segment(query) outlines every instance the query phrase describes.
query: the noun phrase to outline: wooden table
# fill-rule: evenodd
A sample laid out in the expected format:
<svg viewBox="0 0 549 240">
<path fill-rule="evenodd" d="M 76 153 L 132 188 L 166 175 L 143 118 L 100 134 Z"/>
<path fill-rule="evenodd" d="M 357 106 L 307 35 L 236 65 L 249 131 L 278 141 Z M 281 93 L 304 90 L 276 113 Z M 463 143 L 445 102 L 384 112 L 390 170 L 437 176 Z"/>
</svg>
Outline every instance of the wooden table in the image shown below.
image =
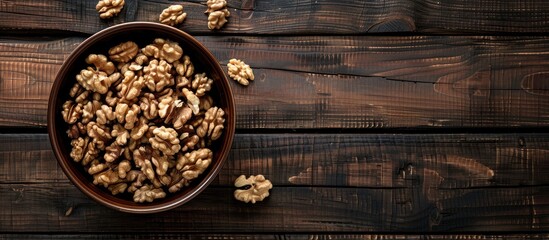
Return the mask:
<svg viewBox="0 0 549 240">
<path fill-rule="evenodd" d="M 227 239 L 231 238 L 274 239 L 549 239 L 549 2 L 542 0 L 520 1 L 470 0 L 229 0 L 230 20 L 221 31 L 209 31 L 206 26 L 205 1 L 127 0 L 121 15 L 110 20 L 100 20 L 94 8 L 98 1 L 38 0 L 0 0 L 0 238 L 53 239 Z M 180 28 L 194 35 L 210 49 L 223 65 L 232 57 L 245 60 L 255 71 L 256 79 L 248 88 L 232 83 L 237 105 L 237 132 L 229 158 L 216 180 L 203 193 L 186 205 L 161 214 L 137 215 L 122 213 L 103 207 L 85 196 L 71 184 L 56 163 L 45 131 L 47 100 L 56 72 L 70 52 L 88 36 L 109 26 L 132 21 L 157 21 L 160 11 L 171 4 L 182 2 L 188 15 Z M 265 174 L 275 185 L 267 201 L 252 205 L 234 201 L 232 182 L 240 174 Z"/>
</svg>

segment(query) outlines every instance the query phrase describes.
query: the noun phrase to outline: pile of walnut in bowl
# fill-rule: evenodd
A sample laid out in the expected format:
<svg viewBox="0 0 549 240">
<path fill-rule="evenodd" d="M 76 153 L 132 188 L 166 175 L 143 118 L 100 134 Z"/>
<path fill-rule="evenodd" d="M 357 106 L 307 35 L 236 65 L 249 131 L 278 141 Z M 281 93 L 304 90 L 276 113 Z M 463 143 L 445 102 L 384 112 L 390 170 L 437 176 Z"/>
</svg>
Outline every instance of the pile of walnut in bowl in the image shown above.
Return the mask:
<svg viewBox="0 0 549 240">
<path fill-rule="evenodd" d="M 63 104 L 62 117 L 69 125 L 67 132 L 71 140 L 72 149 L 70 155 L 74 161 L 80 163 L 93 178 L 93 183 L 105 187 L 114 195 L 132 195 L 135 202 L 151 202 L 157 199 L 166 197 L 167 192 L 172 193 L 178 192 L 205 171 L 212 161 L 213 153 L 210 149 L 212 142 L 220 138 L 225 124 L 224 111 L 215 105 L 214 99 L 209 95 L 213 82 L 205 73 L 194 73 L 194 66 L 189 57 L 183 54 L 183 50 L 177 42 L 159 38 L 142 48 L 132 41 L 124 42 L 109 49 L 108 56 L 97 54 L 90 54 L 85 61 L 89 66 L 76 76 L 77 81 L 71 89 L 69 94 L 71 98 Z"/>
</svg>

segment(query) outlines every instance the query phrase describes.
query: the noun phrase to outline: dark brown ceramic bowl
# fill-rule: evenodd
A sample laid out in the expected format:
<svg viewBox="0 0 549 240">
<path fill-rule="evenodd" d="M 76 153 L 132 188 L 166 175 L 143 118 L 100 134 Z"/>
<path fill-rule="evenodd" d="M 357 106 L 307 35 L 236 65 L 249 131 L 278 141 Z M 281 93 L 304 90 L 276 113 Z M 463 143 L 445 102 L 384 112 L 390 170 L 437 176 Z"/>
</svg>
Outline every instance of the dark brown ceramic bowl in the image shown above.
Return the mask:
<svg viewBox="0 0 549 240">
<path fill-rule="evenodd" d="M 131 22 L 117 25 L 98 32 L 81 43 L 71 54 L 64 63 L 58 73 L 50 93 L 48 108 L 48 131 L 52 148 L 60 166 L 73 184 L 89 197 L 106 206 L 123 212 L 140 213 L 151 213 L 165 211 L 181 205 L 189 201 L 205 189 L 216 176 L 224 163 L 231 147 L 235 129 L 235 110 L 233 98 L 229 83 L 221 67 L 216 59 L 204 46 L 191 36 L 175 28 L 160 24 L 147 22 Z M 189 55 L 196 69 L 195 72 L 207 72 L 208 76 L 214 80 L 214 85 L 210 93 L 216 102 L 226 113 L 225 128 L 221 138 L 216 141 L 211 148 L 214 154 L 211 164 L 208 169 L 188 187 L 175 194 L 167 193 L 167 197 L 163 199 L 158 199 L 151 203 L 135 203 L 129 198 L 123 198 L 111 195 L 109 191 L 92 183 L 92 178 L 79 163 L 75 163 L 69 155 L 71 150 L 70 141 L 66 133 L 68 126 L 63 120 L 61 115 L 62 105 L 69 97 L 69 90 L 76 81 L 75 76 L 86 67 L 85 58 L 92 53 L 100 53 L 106 55 L 109 48 L 122 42 L 130 40 L 136 42 L 141 48 L 152 42 L 156 38 L 165 38 L 178 42 L 183 49 L 185 54 Z"/>
</svg>

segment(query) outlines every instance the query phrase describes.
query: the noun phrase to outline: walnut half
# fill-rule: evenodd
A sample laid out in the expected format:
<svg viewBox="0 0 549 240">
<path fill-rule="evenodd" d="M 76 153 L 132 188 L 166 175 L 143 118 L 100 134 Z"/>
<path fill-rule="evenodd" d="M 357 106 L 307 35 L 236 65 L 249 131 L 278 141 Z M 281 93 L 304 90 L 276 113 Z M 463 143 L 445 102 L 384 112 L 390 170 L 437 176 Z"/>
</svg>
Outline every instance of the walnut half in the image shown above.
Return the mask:
<svg viewBox="0 0 549 240">
<path fill-rule="evenodd" d="M 187 15 L 187 13 L 183 12 L 183 6 L 181 5 L 173 5 L 163 10 L 159 17 L 159 21 L 164 24 L 166 24 L 172 26 L 179 24 L 184 21 Z"/>
<path fill-rule="evenodd" d="M 258 201 L 262 201 L 269 196 L 269 190 L 272 189 L 272 183 L 268 180 L 262 175 L 253 176 L 253 175 L 248 178 L 245 177 L 245 175 L 240 175 L 235 181 L 234 186 L 240 189 L 235 190 L 234 196 L 237 200 L 242 201 L 247 203 L 250 202 L 254 204 Z"/>
<path fill-rule="evenodd" d="M 96 9 L 99 13 L 100 14 L 100 18 L 105 19 L 110 18 L 118 14 L 124 6 L 125 2 L 124 0 L 101 0 L 96 4 Z"/>
<path fill-rule="evenodd" d="M 228 64 L 227 64 L 229 76 L 242 85 L 246 86 L 249 85 L 249 81 L 253 81 L 254 79 L 254 75 L 252 70 L 250 66 L 242 61 L 237 59 L 232 58 L 234 59 L 230 59 Z"/>
</svg>

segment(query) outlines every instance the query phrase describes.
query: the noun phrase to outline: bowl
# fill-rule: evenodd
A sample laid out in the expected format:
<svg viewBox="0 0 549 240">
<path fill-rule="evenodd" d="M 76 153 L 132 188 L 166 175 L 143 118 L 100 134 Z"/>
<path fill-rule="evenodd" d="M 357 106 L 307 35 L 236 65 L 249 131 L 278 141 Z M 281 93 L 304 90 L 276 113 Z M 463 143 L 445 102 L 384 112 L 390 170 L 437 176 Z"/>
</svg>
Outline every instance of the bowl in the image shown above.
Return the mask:
<svg viewBox="0 0 549 240">
<path fill-rule="evenodd" d="M 134 213 L 153 213 L 168 210 L 184 204 L 194 198 L 208 186 L 217 175 L 226 159 L 232 144 L 235 128 L 235 110 L 233 97 L 229 82 L 222 68 L 212 53 L 198 41 L 187 33 L 169 26 L 150 22 L 132 22 L 112 26 L 97 33 L 86 39 L 70 54 L 61 67 L 52 86 L 48 105 L 47 128 L 52 148 L 59 164 L 64 172 L 73 184 L 86 195 L 103 205 L 120 211 Z M 112 195 L 106 188 L 94 185 L 92 176 L 86 172 L 80 163 L 75 163 L 69 154 L 71 150 L 70 139 L 67 135 L 69 125 L 65 123 L 61 114 L 63 104 L 69 97 L 69 90 L 76 81 L 75 76 L 86 67 L 85 58 L 92 53 L 100 53 L 106 55 L 109 48 L 123 42 L 131 40 L 137 43 L 140 48 L 152 42 L 156 38 L 163 38 L 178 42 L 183 49 L 185 55 L 189 56 L 195 67 L 195 73 L 206 72 L 214 81 L 210 95 L 216 101 L 216 105 L 225 111 L 225 126 L 222 136 L 209 147 L 213 152 L 212 161 L 208 169 L 192 182 L 190 186 L 182 188 L 178 193 L 167 193 L 167 197 L 148 203 L 137 203 L 132 200 Z"/>
</svg>

